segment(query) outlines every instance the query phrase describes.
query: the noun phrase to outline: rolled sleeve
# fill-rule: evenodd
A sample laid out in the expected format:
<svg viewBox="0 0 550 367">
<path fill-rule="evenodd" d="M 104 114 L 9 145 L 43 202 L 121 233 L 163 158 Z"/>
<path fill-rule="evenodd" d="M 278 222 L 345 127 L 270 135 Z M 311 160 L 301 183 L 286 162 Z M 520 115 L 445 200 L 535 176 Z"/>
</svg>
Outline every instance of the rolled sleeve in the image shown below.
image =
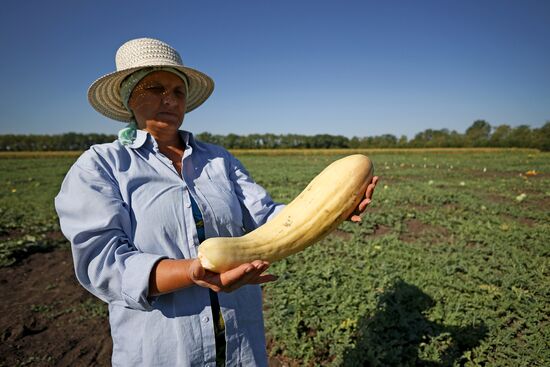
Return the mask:
<svg viewBox="0 0 550 367">
<path fill-rule="evenodd" d="M 59 217 L 61 230 L 71 243 L 76 276 L 79 282 L 94 295 L 106 302 L 120 304 L 134 309 L 149 310 L 153 307 L 147 297 L 150 272 L 156 262 L 166 256 L 142 253 L 133 246 L 129 236 L 132 232 L 131 217 L 127 206 L 122 199 L 116 183 L 109 171 L 93 160 L 92 153 L 88 152 L 79 158 L 67 174 L 55 199 L 55 206 Z"/>
<path fill-rule="evenodd" d="M 132 308 L 137 309 L 152 310 L 151 302 L 155 297 L 147 297 L 150 273 L 155 264 L 160 260 L 166 257 L 152 254 L 139 253 L 129 257 L 125 264 L 125 268 L 122 274 L 121 291 L 124 300 L 127 305 Z"/>
</svg>

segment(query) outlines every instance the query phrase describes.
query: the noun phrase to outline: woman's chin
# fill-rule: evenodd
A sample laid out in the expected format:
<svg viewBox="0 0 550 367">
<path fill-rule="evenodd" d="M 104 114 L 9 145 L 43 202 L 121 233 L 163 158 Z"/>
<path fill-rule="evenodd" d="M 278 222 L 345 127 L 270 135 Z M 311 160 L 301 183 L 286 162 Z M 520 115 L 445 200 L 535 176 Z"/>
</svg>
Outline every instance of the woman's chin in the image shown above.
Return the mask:
<svg viewBox="0 0 550 367">
<path fill-rule="evenodd" d="M 158 127 L 164 128 L 176 126 L 178 129 L 182 122 L 178 117 L 165 115 L 166 116 L 158 116 L 154 119 L 150 120 L 150 122 L 151 122 Z"/>
</svg>

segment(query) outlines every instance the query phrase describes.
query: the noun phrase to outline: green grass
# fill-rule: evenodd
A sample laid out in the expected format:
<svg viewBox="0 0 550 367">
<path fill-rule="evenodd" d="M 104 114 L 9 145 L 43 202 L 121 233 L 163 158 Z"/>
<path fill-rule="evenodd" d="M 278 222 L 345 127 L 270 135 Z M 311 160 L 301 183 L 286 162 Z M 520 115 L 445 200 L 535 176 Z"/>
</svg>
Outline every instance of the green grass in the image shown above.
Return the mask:
<svg viewBox="0 0 550 367">
<path fill-rule="evenodd" d="M 273 265 L 272 271 L 282 277 L 277 283 L 266 286 L 266 330 L 276 346 L 271 352 L 290 360 L 304 361 L 313 365 L 427 366 L 541 366 L 550 364 L 549 286 L 550 224 L 550 154 L 512 152 L 437 154 L 424 152 L 401 154 L 371 154 L 381 180 L 373 202 L 361 225 L 346 223 L 340 227 L 340 232 L 301 253 Z M 249 157 L 240 158 L 254 175 L 278 200 L 287 202 L 297 195 L 310 179 L 337 156 Z M 543 173 L 533 177 L 524 176 L 529 169 Z M 527 194 L 521 202 L 515 199 L 522 193 Z"/>
<path fill-rule="evenodd" d="M 53 204 L 53 200 L 59 189 L 63 178 L 70 166 L 77 158 L 71 157 L 27 158 L 0 158 L 0 266 L 9 265 L 33 252 L 42 251 L 64 244 L 66 240 L 59 234 L 59 225 Z"/>
<path fill-rule="evenodd" d="M 373 152 L 369 154 L 381 179 L 372 204 L 360 225 L 345 222 L 335 234 L 302 252 L 273 265 L 271 271 L 281 277 L 278 281 L 265 286 L 266 330 L 273 343 L 271 354 L 296 365 L 395 366 L 542 366 L 550 364 L 550 287 L 549 266 L 550 244 L 550 154 L 530 151 L 495 151 L 485 152 L 456 150 L 451 152 Z M 75 157 L 25 158 L 0 159 L 0 263 L 7 265 L 31 252 L 65 243 L 54 235 L 59 229 L 53 206 L 53 199 L 64 175 Z M 277 201 L 290 202 L 318 172 L 345 153 L 265 155 L 248 152 L 238 156 L 259 183 L 265 186 Z M 530 169 L 540 173 L 535 176 L 525 176 Z"/>
</svg>

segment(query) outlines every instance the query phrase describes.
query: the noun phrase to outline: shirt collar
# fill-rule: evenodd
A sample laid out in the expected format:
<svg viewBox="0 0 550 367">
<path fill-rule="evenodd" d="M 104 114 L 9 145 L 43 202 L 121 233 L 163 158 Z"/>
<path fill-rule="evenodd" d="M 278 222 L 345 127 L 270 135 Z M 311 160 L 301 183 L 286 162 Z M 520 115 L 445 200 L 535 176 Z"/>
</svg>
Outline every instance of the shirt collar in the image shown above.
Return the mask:
<svg viewBox="0 0 550 367">
<path fill-rule="evenodd" d="M 136 133 L 136 137 L 134 140 L 128 147 L 134 149 L 138 149 L 142 147 L 148 139 L 149 134 L 143 130 L 137 129 Z"/>
<path fill-rule="evenodd" d="M 133 143 L 128 146 L 133 149 L 138 149 L 145 145 L 146 142 L 152 142 L 153 146 L 154 146 L 155 150 L 158 150 L 158 146 L 154 138 L 147 132 L 143 130 L 138 129 L 136 132 L 136 137 L 133 142 Z M 195 144 L 193 136 L 191 132 L 183 130 L 179 130 L 179 133 L 182 139 L 186 146 L 190 147 L 194 147 Z"/>
</svg>

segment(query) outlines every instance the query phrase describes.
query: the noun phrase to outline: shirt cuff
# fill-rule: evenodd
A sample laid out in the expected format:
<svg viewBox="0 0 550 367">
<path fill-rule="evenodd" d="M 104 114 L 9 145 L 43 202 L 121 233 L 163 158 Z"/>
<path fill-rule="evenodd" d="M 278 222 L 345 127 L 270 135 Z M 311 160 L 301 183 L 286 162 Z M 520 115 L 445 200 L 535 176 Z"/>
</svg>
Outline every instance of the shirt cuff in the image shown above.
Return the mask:
<svg viewBox="0 0 550 367">
<path fill-rule="evenodd" d="M 139 253 L 128 258 L 125 263 L 125 269 L 122 275 L 121 293 L 123 299 L 128 306 L 133 309 L 148 311 L 153 309 L 151 302 L 149 302 L 155 298 L 148 299 L 149 281 L 152 269 L 156 263 L 162 259 L 166 258 L 166 256 L 156 255 L 143 253 Z"/>
</svg>

